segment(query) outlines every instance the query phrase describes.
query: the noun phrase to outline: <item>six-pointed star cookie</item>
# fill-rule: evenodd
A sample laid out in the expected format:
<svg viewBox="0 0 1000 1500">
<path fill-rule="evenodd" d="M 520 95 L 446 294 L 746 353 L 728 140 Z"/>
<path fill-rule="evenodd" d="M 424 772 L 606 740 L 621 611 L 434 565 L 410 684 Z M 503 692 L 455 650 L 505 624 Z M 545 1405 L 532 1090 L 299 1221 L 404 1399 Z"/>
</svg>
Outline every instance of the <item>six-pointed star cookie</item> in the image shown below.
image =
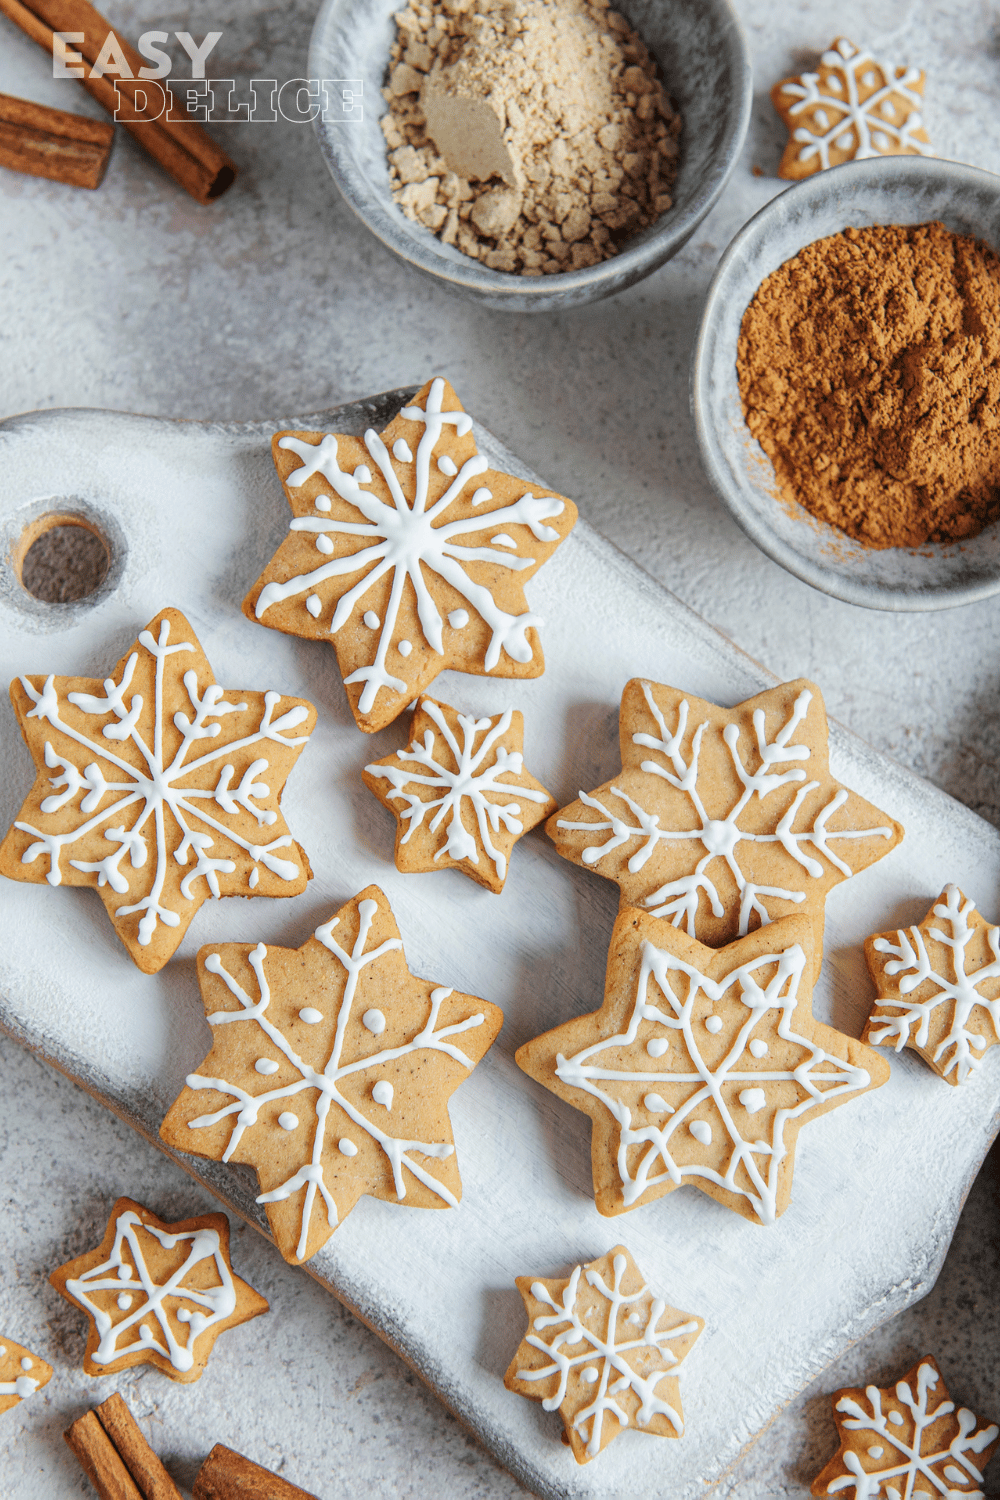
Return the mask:
<svg viewBox="0 0 1000 1500">
<path fill-rule="evenodd" d="M 191 626 L 177 610 L 167 609 L 154 618 L 105 681 L 80 677 L 22 676 L 11 684 L 12 701 L 38 776 L 0 850 L 0 872 L 20 881 L 97 887 L 120 939 L 143 973 L 156 973 L 172 956 L 197 910 L 209 895 L 297 895 L 312 875 L 304 851 L 294 841 L 280 812 L 280 797 L 288 775 L 316 722 L 312 704 L 274 692 L 230 692 L 218 686 Z"/>
<path fill-rule="evenodd" d="M 506 1388 L 542 1403 L 546 1411 L 560 1410 L 573 1453 L 579 1463 L 585 1463 L 628 1426 L 657 1436 L 682 1437 L 684 1426 L 678 1378 L 682 1363 L 705 1324 L 701 1318 L 676 1310 L 650 1290 L 629 1251 L 620 1244 L 598 1260 L 576 1266 L 568 1278 L 516 1278 L 529 1318 L 529 1328 L 505 1376 Z"/>
<path fill-rule="evenodd" d="M 573 502 L 491 468 L 477 450 L 471 422 L 448 383 L 439 377 L 426 384 L 380 436 L 370 429 L 363 438 L 303 431 L 280 433 L 273 439 L 273 457 L 294 515 L 288 536 L 243 603 L 246 617 L 290 634 L 333 642 L 358 727 L 371 732 L 388 724 L 446 668 L 505 677 L 536 677 L 545 667 L 536 628 L 542 621 L 528 609 L 523 587 L 573 527 L 577 513 Z"/>
<path fill-rule="evenodd" d="M 868 937 L 864 952 L 879 997 L 863 1032 L 863 1040 L 877 1044 L 892 1044 L 898 1053 L 905 1045 L 918 1052 L 940 1076 L 953 1085 L 964 1083 L 980 1065 L 987 1049 L 1000 1042 L 1000 929 L 988 923 L 955 885 L 948 885 L 918 927 Z"/>
<path fill-rule="evenodd" d="M 493 717 L 477 719 L 426 696 L 418 702 L 410 725 L 411 745 L 364 767 L 364 783 L 398 818 L 394 861 L 402 872 L 418 872 L 455 867 L 492 891 L 502 891 L 514 843 L 554 811 L 558 803 L 523 767 L 523 716 L 513 709 Z"/>
<path fill-rule="evenodd" d="M 592 1119 L 592 1158 L 596 1204 L 602 1215 L 618 1214 L 690 1183 L 755 1223 L 772 1223 L 788 1204 L 799 1127 L 814 1117 L 887 1081 L 890 1068 L 875 1050 L 814 1020 L 810 1006 L 814 934 L 807 917 L 784 918 L 720 950 L 709 949 L 668 924 L 633 909 L 621 911 L 612 933 L 603 1006 L 597 1013 L 573 1019 L 519 1048 L 515 1058 L 523 1071 Z"/>
<path fill-rule="evenodd" d="M 388 899 L 373 885 L 345 905 L 298 950 L 234 943 L 205 947 L 197 956 L 202 994 L 214 1039 L 212 1050 L 169 1111 L 159 1134 L 169 1145 L 214 1159 L 249 1163 L 257 1172 L 272 1232 L 284 1258 L 296 1264 L 315 1254 L 364 1194 L 417 1207 L 455 1207 L 462 1192 L 446 1101 L 492 1044 L 504 1019 L 498 1006 L 410 975 Z"/>
<path fill-rule="evenodd" d="M 15 1406 L 47 1384 L 53 1372 L 51 1366 L 27 1348 L 0 1334 L 0 1415 Z"/>
<path fill-rule="evenodd" d="M 561 855 L 619 883 L 623 905 L 641 906 L 716 948 L 780 916 L 807 911 L 821 934 L 824 900 L 831 887 L 880 859 L 903 837 L 903 828 L 829 775 L 826 713 L 819 688 L 803 680 L 780 685 L 726 710 L 664 685 L 634 679 L 625 686 L 620 710 L 621 774 L 549 818 L 546 829 Z"/>
<path fill-rule="evenodd" d="M 165 1222 L 138 1203 L 123 1196 L 114 1204 L 102 1245 L 52 1271 L 50 1281 L 59 1293 L 87 1313 L 90 1322 L 83 1369 L 94 1376 L 117 1373 L 139 1363 L 151 1363 L 173 1380 L 188 1383 L 200 1378 L 218 1335 L 268 1311 L 268 1302 L 233 1272 L 230 1259 L 228 1218 L 222 1213 L 211 1213 L 174 1223 Z"/>
<path fill-rule="evenodd" d="M 811 1484 L 814 1497 L 835 1494 L 853 1500 L 915 1500 L 920 1496 L 935 1496 L 950 1500 L 983 1500 L 982 1475 L 1000 1436 L 997 1424 L 985 1425 L 967 1408 L 955 1409 L 934 1358 L 926 1355 L 893 1387 L 843 1388 L 832 1395 L 841 1448 Z"/>
<path fill-rule="evenodd" d="M 783 79 L 770 90 L 773 104 L 790 134 L 779 166 L 778 177 L 797 180 L 850 160 L 862 160 L 889 155 L 933 155 L 922 121 L 924 73 L 915 67 L 898 66 L 879 60 L 841 36 L 821 58 L 818 70 Z"/>
</svg>

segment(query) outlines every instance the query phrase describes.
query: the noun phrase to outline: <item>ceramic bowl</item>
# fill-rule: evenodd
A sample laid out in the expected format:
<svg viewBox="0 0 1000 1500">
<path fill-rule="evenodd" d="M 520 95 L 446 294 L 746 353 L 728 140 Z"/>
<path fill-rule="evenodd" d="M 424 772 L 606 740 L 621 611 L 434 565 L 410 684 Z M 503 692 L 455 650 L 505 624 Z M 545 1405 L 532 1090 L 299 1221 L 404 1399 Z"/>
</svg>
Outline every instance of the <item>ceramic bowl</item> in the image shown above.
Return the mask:
<svg viewBox="0 0 1000 1500">
<path fill-rule="evenodd" d="M 683 122 L 679 171 L 670 212 L 638 235 L 615 258 L 581 270 L 533 278 L 488 269 L 441 241 L 422 225 L 407 218 L 392 200 L 384 142 L 378 122 L 386 107 L 380 95 L 395 29 L 392 17 L 400 0 L 324 0 L 313 31 L 308 62 L 310 78 L 363 81 L 363 120 L 357 123 L 314 122 L 322 152 L 335 182 L 351 208 L 378 239 L 405 262 L 452 291 L 486 305 L 522 312 L 560 310 L 606 297 L 644 278 L 681 249 L 720 195 L 738 157 L 748 125 L 752 99 L 752 78 L 747 42 L 729 0 L 622 0 L 620 7 L 661 63 L 666 86 L 681 111 Z"/>
<path fill-rule="evenodd" d="M 1000 177 L 979 169 L 943 160 L 899 157 L 846 164 L 812 176 L 775 197 L 743 227 L 730 244 L 711 283 L 693 358 L 691 400 L 701 457 L 714 490 L 744 531 L 766 554 L 805 582 L 842 600 L 872 608 L 899 611 L 941 609 L 978 600 L 1000 591 L 1000 522 L 970 540 L 908 549 L 869 550 L 778 495 L 772 464 L 746 427 L 737 381 L 736 356 L 742 317 L 762 280 L 806 245 L 849 227 L 941 221 L 951 230 L 978 238 L 1000 253 Z"/>
</svg>

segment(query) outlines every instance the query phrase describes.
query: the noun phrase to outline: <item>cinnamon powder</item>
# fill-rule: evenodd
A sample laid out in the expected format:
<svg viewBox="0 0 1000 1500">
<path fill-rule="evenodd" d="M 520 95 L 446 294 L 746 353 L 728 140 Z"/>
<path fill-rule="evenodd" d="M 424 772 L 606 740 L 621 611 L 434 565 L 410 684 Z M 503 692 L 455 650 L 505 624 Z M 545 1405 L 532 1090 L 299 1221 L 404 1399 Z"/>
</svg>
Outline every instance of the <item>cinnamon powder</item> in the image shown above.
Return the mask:
<svg viewBox="0 0 1000 1500">
<path fill-rule="evenodd" d="M 747 426 L 772 460 L 781 493 L 870 548 L 911 547 L 972 537 L 1000 516 L 1000 258 L 986 245 L 934 223 L 849 229 L 809 245 L 762 282 L 743 319 L 736 363 Z"/>
</svg>

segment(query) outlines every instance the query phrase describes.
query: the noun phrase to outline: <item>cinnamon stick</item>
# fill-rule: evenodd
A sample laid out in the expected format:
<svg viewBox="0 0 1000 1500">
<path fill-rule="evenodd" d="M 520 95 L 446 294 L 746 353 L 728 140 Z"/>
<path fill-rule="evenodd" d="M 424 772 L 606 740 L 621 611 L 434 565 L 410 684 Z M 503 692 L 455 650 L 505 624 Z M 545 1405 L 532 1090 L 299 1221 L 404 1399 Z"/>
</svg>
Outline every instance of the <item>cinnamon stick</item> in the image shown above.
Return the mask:
<svg viewBox="0 0 1000 1500">
<path fill-rule="evenodd" d="M 76 186 L 94 189 L 100 184 L 106 169 L 114 136 L 113 127 L 105 123 L 0 94 L 0 166 Z"/>
<path fill-rule="evenodd" d="M 180 1493 L 158 1457 L 146 1440 L 122 1397 L 116 1393 L 96 1408 L 96 1415 L 139 1489 L 144 1500 L 181 1500 Z"/>
<path fill-rule="evenodd" d="M 145 1500 L 94 1411 L 89 1411 L 75 1422 L 63 1435 L 96 1489 L 101 1500 Z"/>
<path fill-rule="evenodd" d="M 52 56 L 55 32 L 83 32 L 85 41 L 72 45 L 92 68 L 109 32 L 113 31 L 134 78 L 85 78 L 78 80 L 103 107 L 113 114 L 126 110 L 120 122 L 187 192 L 204 205 L 215 200 L 232 185 L 237 173 L 236 165 L 191 117 L 167 85 L 137 76 L 146 61 L 87 0 L 0 0 L 0 10 Z"/>
<path fill-rule="evenodd" d="M 315 1496 L 282 1479 L 221 1444 L 216 1444 L 196 1477 L 193 1489 L 194 1500 L 318 1500 Z"/>
</svg>

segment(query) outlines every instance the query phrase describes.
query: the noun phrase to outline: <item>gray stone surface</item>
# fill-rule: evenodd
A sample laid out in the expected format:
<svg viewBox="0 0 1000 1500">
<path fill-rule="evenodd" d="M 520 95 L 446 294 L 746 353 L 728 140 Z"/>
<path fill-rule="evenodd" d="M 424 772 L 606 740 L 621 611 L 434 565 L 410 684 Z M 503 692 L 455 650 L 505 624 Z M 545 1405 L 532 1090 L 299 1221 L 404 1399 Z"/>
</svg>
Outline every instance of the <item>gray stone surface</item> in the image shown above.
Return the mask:
<svg viewBox="0 0 1000 1500">
<path fill-rule="evenodd" d="M 519 318 L 467 306 L 415 278 L 370 239 L 333 192 L 310 130 L 293 124 L 219 127 L 243 171 L 237 186 L 211 210 L 190 203 L 122 133 L 103 187 L 93 194 L 0 172 L 0 413 L 81 404 L 188 417 L 251 418 L 312 409 L 444 371 L 485 422 L 626 552 L 781 676 L 814 675 L 833 715 L 1000 826 L 996 600 L 939 616 L 871 614 L 815 593 L 760 556 L 715 501 L 700 470 L 687 406 L 687 363 L 713 265 L 738 227 L 780 187 L 773 177 L 784 133 L 766 97 L 771 82 L 809 61 L 838 32 L 929 68 L 927 126 L 939 153 L 993 170 L 1000 164 L 1000 31 L 993 7 L 884 0 L 874 22 L 868 0 L 800 0 L 779 10 L 766 0 L 739 0 L 754 55 L 758 94 L 745 153 L 723 198 L 684 251 L 650 279 L 609 302 L 563 315 Z M 167 1460 L 198 1438 L 226 1441 L 323 1496 L 446 1494 L 460 1500 L 521 1494 L 386 1348 L 249 1230 L 235 1229 L 235 1265 L 270 1298 L 276 1314 L 227 1335 L 196 1392 L 147 1372 L 96 1384 L 71 1367 L 84 1346 L 81 1320 L 47 1287 L 47 1268 L 92 1243 L 114 1196 L 135 1191 L 165 1214 L 188 1214 L 211 1202 L 169 1163 L 72 1086 L 7 1041 L 0 1043 L 0 1179 L 4 1196 L 3 1238 L 14 1250 L 0 1275 L 0 1327 L 57 1363 L 59 1380 L 3 1419 L 3 1490 L 18 1500 L 89 1493 L 59 1434 L 85 1407 L 118 1384 Z M 717 1492 L 744 1500 L 800 1499 L 834 1445 L 825 1392 L 841 1383 L 900 1374 L 923 1351 L 936 1353 L 957 1399 L 999 1416 L 998 1152 L 995 1147 L 971 1194 L 938 1286 L 926 1300 L 867 1338 L 785 1411 Z M 107 6 L 130 37 L 147 27 L 223 33 L 210 70 L 218 75 L 295 77 L 302 72 L 314 6 L 194 2 L 165 15 L 148 3 Z M 0 90 L 86 113 L 100 113 L 81 90 L 49 78 L 46 58 L 0 17 Z M 174 1470 L 189 1485 L 193 1467 Z"/>
</svg>

